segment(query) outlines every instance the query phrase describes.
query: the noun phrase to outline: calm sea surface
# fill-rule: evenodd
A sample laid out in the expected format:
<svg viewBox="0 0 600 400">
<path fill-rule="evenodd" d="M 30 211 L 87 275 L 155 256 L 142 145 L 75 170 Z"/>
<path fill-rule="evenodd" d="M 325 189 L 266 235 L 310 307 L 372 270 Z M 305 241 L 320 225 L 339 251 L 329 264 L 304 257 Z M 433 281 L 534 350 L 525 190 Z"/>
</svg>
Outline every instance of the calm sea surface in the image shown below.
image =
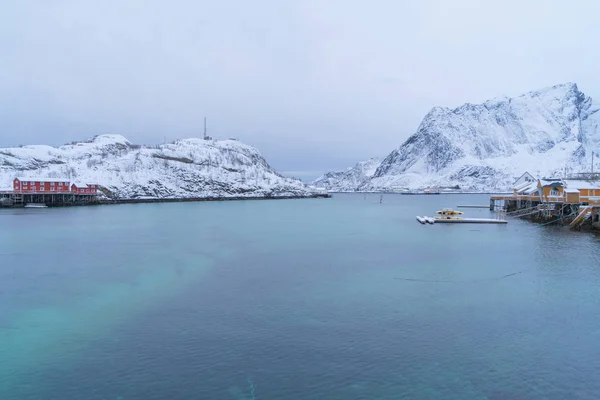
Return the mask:
<svg viewBox="0 0 600 400">
<path fill-rule="evenodd" d="M 129 205 L 54 209 L 0 210 L 0 400 L 169 400 L 442 399 L 447 400 L 600 399 L 600 236 L 511 220 L 508 225 L 419 225 L 414 217 L 459 204 L 488 204 L 488 196 L 416 196 L 384 195 L 381 205 L 379 195 L 336 195 L 333 199 Z M 467 215 L 486 218 L 490 211 L 473 209 Z"/>
</svg>

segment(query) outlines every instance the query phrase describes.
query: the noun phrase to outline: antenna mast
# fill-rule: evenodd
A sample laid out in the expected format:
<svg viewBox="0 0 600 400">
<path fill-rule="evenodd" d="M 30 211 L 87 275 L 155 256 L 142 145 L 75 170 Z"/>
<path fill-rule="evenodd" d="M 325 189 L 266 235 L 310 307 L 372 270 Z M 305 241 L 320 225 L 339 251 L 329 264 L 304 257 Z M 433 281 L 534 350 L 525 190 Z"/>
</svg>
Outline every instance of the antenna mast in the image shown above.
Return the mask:
<svg viewBox="0 0 600 400">
<path fill-rule="evenodd" d="M 204 117 L 204 140 L 208 140 L 207 137 L 207 132 L 206 121 L 206 117 Z"/>
</svg>

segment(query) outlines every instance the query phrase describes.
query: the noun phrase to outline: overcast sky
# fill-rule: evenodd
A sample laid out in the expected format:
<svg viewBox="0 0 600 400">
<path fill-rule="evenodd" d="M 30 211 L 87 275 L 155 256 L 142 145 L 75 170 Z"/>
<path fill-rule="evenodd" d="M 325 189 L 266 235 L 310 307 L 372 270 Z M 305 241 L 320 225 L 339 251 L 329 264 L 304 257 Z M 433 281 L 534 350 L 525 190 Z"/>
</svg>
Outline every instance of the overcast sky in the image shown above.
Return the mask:
<svg viewBox="0 0 600 400">
<path fill-rule="evenodd" d="M 343 169 L 371 156 L 384 156 L 415 131 L 424 115 L 435 105 L 455 107 L 467 102 L 475 103 L 501 95 L 512 95 L 572 80 L 588 95 L 600 97 L 600 54 L 597 43 L 600 38 L 600 1 L 444 0 L 256 0 L 250 1 L 126 0 L 2 0 L 0 7 L 0 147 L 39 143 L 57 145 L 103 133 L 119 133 L 136 143 L 155 144 L 167 140 L 202 135 L 203 116 L 208 116 L 209 134 L 217 138 L 235 137 L 258 148 L 274 168 L 308 179 L 328 170 Z"/>
</svg>

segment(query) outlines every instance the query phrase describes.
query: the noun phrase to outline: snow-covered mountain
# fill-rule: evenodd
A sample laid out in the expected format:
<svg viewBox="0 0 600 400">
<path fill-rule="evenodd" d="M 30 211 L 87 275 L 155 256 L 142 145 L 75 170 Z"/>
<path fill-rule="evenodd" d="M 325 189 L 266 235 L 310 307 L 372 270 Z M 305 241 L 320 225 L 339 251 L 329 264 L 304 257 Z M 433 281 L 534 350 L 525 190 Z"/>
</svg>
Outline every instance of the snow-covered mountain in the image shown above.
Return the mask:
<svg viewBox="0 0 600 400">
<path fill-rule="evenodd" d="M 220 141 L 196 139 L 179 140 L 173 143 L 155 146 L 135 146 L 121 135 L 100 135 L 91 140 L 62 146 L 57 148 L 43 145 L 39 145 L 0 149 L 0 188 L 10 188 L 14 178 L 19 176 L 57 178 L 66 178 L 71 181 L 99 184 L 108 197 L 119 198 L 144 198 L 208 197 L 219 196 L 227 197 L 240 196 L 256 197 L 269 196 L 305 196 L 311 194 L 310 188 L 298 180 L 283 177 L 275 172 L 256 149 L 235 140 Z"/>
<path fill-rule="evenodd" d="M 324 188 L 331 191 L 355 191 L 367 183 L 381 163 L 381 158 L 371 158 L 371 159 L 357 163 L 354 167 L 349 168 L 345 171 L 339 172 L 329 172 L 316 179 L 316 180 L 311 183 L 317 187 Z"/>
<path fill-rule="evenodd" d="M 417 188 L 432 186 L 451 186 L 458 185 L 462 188 L 474 190 L 507 189 L 512 187 L 513 179 L 526 171 L 538 176 L 552 177 L 562 175 L 566 172 L 581 172 L 591 170 L 592 151 L 600 154 L 600 108 L 573 83 L 566 83 L 527 93 L 514 98 L 497 98 L 478 105 L 467 104 L 455 109 L 435 107 L 425 117 L 415 133 L 384 159 L 373 175 L 360 189 L 365 190 L 378 190 L 398 187 Z"/>
</svg>

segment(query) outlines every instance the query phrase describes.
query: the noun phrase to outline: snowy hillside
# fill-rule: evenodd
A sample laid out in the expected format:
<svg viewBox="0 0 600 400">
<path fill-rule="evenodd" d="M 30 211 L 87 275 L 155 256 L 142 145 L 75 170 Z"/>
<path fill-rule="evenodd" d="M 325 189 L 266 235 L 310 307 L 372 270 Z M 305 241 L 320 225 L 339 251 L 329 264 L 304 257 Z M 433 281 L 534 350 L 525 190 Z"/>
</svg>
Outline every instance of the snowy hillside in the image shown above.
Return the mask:
<svg viewBox="0 0 600 400">
<path fill-rule="evenodd" d="M 331 191 L 352 191 L 356 190 L 367 183 L 368 179 L 371 178 L 381 163 L 381 158 L 371 158 L 371 159 L 357 163 L 354 167 L 349 168 L 345 171 L 339 172 L 331 172 L 327 173 L 315 180 L 312 184 L 317 187 L 324 188 Z"/>
<path fill-rule="evenodd" d="M 533 175 L 550 177 L 561 175 L 566 172 L 581 172 L 591 170 L 591 151 L 600 153 L 600 114 L 590 98 L 583 94 L 574 83 L 567 83 L 527 93 L 515 98 L 498 98 L 478 105 L 467 104 L 455 109 L 435 107 L 425 117 L 415 133 L 384 159 L 371 178 L 359 189 L 364 190 L 377 190 L 404 187 L 415 189 L 430 186 L 451 186 L 458 185 L 465 189 L 478 190 L 507 189 L 511 187 L 514 178 L 529 170 Z"/>
<path fill-rule="evenodd" d="M 309 188 L 299 181 L 280 176 L 271 168 L 257 150 L 234 140 L 219 141 L 196 139 L 186 139 L 159 146 L 134 146 L 121 135 L 100 135 L 89 141 L 56 147 L 40 145 L 0 149 L 0 188 L 10 188 L 16 176 L 64 178 L 74 181 L 100 184 L 107 196 L 115 198 L 154 198 L 230 196 L 303 196 L 311 194 Z"/>
</svg>

